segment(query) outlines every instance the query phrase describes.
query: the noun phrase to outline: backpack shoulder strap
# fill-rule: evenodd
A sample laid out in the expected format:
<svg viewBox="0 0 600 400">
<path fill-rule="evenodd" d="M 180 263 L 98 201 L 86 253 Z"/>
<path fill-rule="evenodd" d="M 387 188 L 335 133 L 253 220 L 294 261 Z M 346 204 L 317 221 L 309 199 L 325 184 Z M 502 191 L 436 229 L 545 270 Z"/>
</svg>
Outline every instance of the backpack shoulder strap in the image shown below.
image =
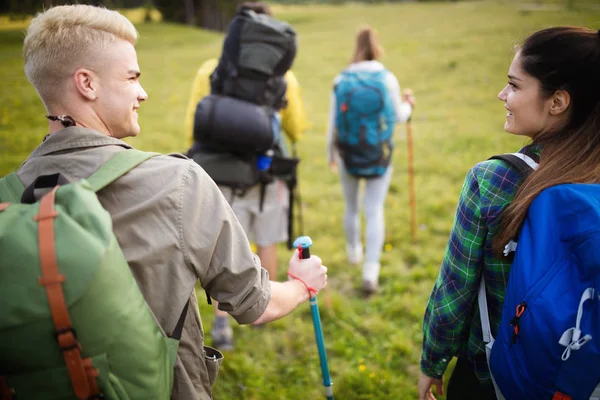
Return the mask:
<svg viewBox="0 0 600 400">
<path fill-rule="evenodd" d="M 480 284 L 478 291 L 478 301 L 481 325 L 482 327 L 482 335 L 485 348 L 487 364 L 489 369 L 490 361 L 491 351 L 495 341 L 491 331 L 487 302 L 485 281 L 482 273 Z M 491 378 L 497 400 L 505 400 L 505 398 L 501 392 L 492 374 Z"/>
<path fill-rule="evenodd" d="M 143 162 L 153 157 L 159 156 L 159 153 L 145 152 L 133 149 L 128 149 L 118 153 L 104 164 L 93 174 L 87 179 L 95 193 L 98 192 Z"/>
<path fill-rule="evenodd" d="M 385 68 L 382 69 L 378 71 L 376 71 L 374 75 L 383 81 L 385 81 L 386 78 L 389 71 Z"/>
<path fill-rule="evenodd" d="M 4 202 L 19 203 L 22 194 L 25 189 L 23 185 L 17 176 L 15 172 L 8 175 L 0 180 L 0 193 L 4 194 L 9 196 L 9 198 L 3 200 Z"/>
<path fill-rule="evenodd" d="M 489 158 L 494 159 L 502 160 L 506 162 L 510 165 L 516 168 L 523 177 L 526 178 L 538 167 L 538 163 L 531 157 L 525 154 L 521 153 L 505 153 L 507 154 L 496 155 Z"/>
</svg>

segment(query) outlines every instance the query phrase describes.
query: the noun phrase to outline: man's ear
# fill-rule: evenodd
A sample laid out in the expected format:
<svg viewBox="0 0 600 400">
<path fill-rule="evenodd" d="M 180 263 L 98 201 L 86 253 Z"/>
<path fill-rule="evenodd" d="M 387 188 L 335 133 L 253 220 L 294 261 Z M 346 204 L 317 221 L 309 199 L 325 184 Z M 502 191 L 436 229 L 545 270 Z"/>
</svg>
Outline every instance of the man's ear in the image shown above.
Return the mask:
<svg viewBox="0 0 600 400">
<path fill-rule="evenodd" d="M 74 79 L 76 87 L 81 96 L 88 100 L 92 101 L 97 99 L 97 95 L 96 91 L 97 87 L 97 81 L 98 77 L 92 71 L 82 68 L 77 70 L 74 74 Z"/>
<path fill-rule="evenodd" d="M 551 96 L 550 114 L 556 116 L 561 114 L 565 112 L 568 108 L 570 104 L 570 94 L 565 90 L 558 90 Z"/>
</svg>

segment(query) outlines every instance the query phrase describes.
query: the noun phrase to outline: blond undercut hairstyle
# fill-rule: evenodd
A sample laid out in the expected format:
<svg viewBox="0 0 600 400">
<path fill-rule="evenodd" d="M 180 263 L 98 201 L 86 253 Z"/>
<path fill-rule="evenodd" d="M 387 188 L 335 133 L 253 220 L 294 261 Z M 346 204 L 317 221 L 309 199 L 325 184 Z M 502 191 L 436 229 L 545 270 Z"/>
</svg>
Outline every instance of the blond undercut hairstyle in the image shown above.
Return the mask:
<svg viewBox="0 0 600 400">
<path fill-rule="evenodd" d="M 67 5 L 53 7 L 37 15 L 31 22 L 27 30 L 23 50 L 25 62 L 25 73 L 46 106 L 54 102 L 64 89 L 64 84 L 75 71 L 80 68 L 92 68 L 100 61 L 98 55 L 112 43 L 122 39 L 135 45 L 138 37 L 137 31 L 131 22 L 118 12 L 104 8 L 86 5 Z"/>
</svg>

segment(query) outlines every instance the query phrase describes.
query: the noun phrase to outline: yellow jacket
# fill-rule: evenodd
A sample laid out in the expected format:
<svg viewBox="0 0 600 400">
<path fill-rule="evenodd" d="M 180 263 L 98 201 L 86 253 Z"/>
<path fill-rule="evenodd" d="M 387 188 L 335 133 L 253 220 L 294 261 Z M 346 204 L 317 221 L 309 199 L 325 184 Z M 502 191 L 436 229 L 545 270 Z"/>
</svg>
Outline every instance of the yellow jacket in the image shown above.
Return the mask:
<svg viewBox="0 0 600 400">
<path fill-rule="evenodd" d="M 301 95 L 301 88 L 297 79 L 291 70 L 288 70 L 285 76 L 287 87 L 286 91 L 287 107 L 281 110 L 282 127 L 291 142 L 296 142 L 302 135 L 308 124 Z M 210 76 L 218 64 L 218 59 L 210 59 L 203 63 L 197 72 L 192 86 L 185 116 L 185 133 L 188 144 L 191 147 L 193 143 L 193 133 L 194 117 L 197 104 L 202 98 L 210 94 Z"/>
</svg>

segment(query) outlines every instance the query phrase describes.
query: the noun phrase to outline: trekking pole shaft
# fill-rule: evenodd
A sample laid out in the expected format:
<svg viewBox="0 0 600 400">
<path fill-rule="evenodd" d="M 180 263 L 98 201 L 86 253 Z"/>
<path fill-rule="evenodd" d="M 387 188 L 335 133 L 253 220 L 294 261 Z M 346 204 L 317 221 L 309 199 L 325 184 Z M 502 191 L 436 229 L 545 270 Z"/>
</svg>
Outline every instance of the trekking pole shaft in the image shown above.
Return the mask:
<svg viewBox="0 0 600 400">
<path fill-rule="evenodd" d="M 317 296 L 313 295 L 310 299 L 309 304 L 310 302 L 311 313 L 319 357 L 323 381 L 327 400 L 333 400 L 332 382 L 330 377 L 324 340 L 319 310 L 317 300 Z M 300 237 L 295 242 L 299 249 L 301 259 L 305 259 L 310 258 L 310 246 L 313 244 L 309 237 Z"/>
<path fill-rule="evenodd" d="M 409 196 L 409 200 L 411 216 L 411 235 L 413 242 L 416 242 L 416 203 L 414 183 L 414 167 L 413 154 L 412 131 L 412 126 L 410 118 L 409 118 L 406 125 L 407 133 L 408 159 L 409 190 L 410 190 Z"/>
<path fill-rule="evenodd" d="M 317 300 L 317 296 L 315 294 L 310 300 L 310 306 L 318 352 L 320 361 L 320 365 L 323 379 L 323 385 L 325 389 L 326 396 L 328 400 L 333 400 L 332 381 L 331 381 L 324 341 L 320 316 Z"/>
</svg>

